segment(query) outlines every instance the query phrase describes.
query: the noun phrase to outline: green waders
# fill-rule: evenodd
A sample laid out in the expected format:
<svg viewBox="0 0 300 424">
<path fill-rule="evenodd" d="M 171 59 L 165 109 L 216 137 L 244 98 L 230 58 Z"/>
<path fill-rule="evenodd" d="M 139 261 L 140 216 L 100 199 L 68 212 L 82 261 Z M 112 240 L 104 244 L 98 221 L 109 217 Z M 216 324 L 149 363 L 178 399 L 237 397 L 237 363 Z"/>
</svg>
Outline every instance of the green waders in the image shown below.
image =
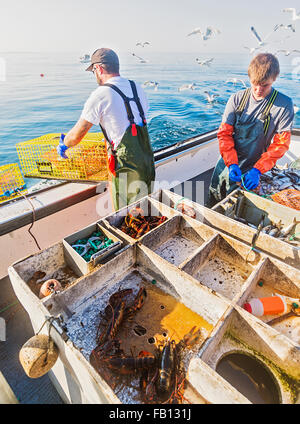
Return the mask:
<svg viewBox="0 0 300 424">
<path fill-rule="evenodd" d="M 115 211 L 130 204 L 152 192 L 152 183 L 155 179 L 155 171 L 154 158 L 146 122 L 145 115 L 138 96 L 134 81 L 129 81 L 133 92 L 133 98 L 129 98 L 117 87 L 111 84 L 102 84 L 105 86 L 109 86 L 121 96 L 124 102 L 128 118 L 130 124 L 126 130 L 116 150 L 113 147 L 113 142 L 109 141 L 105 129 L 101 127 L 103 133 L 108 145 L 108 161 L 109 169 L 112 174 L 112 194 Z M 130 101 L 135 101 L 137 105 L 143 124 L 143 126 L 136 125 L 130 104 Z"/>
<path fill-rule="evenodd" d="M 260 158 L 263 153 L 266 152 L 270 144 L 267 140 L 266 136 L 268 131 L 270 120 L 270 112 L 278 93 L 275 89 L 273 89 L 266 107 L 259 117 L 254 122 L 248 123 L 241 123 L 241 115 L 251 94 L 251 88 L 246 89 L 236 112 L 237 117 L 234 127 L 234 132 L 233 136 L 238 158 L 238 164 L 243 175 L 249 171 Z M 229 171 L 222 157 L 219 158 L 213 173 L 209 189 L 208 199 L 206 203 L 206 207 L 212 207 L 217 203 L 223 199 L 239 186 L 229 179 Z"/>
</svg>

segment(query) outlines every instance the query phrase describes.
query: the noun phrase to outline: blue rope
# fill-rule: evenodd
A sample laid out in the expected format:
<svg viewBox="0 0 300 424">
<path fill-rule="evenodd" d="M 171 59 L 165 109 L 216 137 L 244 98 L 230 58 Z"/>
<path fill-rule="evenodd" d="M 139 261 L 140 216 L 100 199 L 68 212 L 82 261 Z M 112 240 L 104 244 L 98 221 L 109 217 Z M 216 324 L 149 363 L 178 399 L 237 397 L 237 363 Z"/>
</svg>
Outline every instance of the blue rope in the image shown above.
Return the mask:
<svg viewBox="0 0 300 424">
<path fill-rule="evenodd" d="M 23 185 L 23 186 L 10 190 L 5 191 L 1 196 L 0 194 L 0 197 L 8 197 L 14 194 L 18 193 L 18 191 L 20 191 L 26 188 L 26 184 Z"/>
</svg>

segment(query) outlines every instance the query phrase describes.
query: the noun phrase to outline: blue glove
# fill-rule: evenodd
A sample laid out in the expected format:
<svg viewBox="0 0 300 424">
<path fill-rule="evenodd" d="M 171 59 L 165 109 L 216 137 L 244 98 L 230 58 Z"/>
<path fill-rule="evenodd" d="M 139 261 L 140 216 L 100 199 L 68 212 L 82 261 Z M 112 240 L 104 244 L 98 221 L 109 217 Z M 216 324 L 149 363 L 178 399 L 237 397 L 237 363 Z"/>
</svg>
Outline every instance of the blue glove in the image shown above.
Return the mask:
<svg viewBox="0 0 300 424">
<path fill-rule="evenodd" d="M 69 158 L 65 155 L 65 151 L 69 148 L 64 144 L 64 141 L 65 135 L 63 134 L 62 133 L 59 141 L 59 145 L 57 147 L 57 152 L 62 158 L 67 159 Z"/>
<path fill-rule="evenodd" d="M 255 189 L 258 186 L 260 179 L 261 172 L 256 168 L 253 168 L 245 174 L 244 179 L 244 185 L 246 189 L 251 190 Z"/>
<path fill-rule="evenodd" d="M 229 166 L 229 177 L 232 181 L 236 182 L 240 182 L 241 180 L 242 173 L 238 165 L 237 164 L 233 164 Z"/>
</svg>

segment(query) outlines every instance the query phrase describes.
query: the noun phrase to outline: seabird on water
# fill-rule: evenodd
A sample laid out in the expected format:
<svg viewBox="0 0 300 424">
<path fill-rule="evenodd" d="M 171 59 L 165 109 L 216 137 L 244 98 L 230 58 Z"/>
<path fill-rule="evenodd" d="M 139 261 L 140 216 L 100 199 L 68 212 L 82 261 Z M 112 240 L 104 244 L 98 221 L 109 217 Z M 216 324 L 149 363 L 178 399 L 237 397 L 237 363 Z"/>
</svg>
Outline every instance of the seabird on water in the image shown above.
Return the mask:
<svg viewBox="0 0 300 424">
<path fill-rule="evenodd" d="M 219 97 L 219 95 L 215 94 L 210 94 L 210 92 L 206 91 L 203 92 L 206 93 L 206 98 L 208 102 L 212 104 L 212 103 L 216 101 L 216 97 Z"/>
<path fill-rule="evenodd" d="M 195 83 L 191 83 L 189 84 L 185 84 L 178 88 L 178 91 L 182 91 L 187 90 L 189 89 L 194 90 L 196 89 L 196 85 Z"/>
<path fill-rule="evenodd" d="M 142 86 L 145 87 L 154 87 L 154 90 L 157 91 L 158 89 L 158 87 L 159 83 L 155 81 L 145 81 Z"/>
</svg>

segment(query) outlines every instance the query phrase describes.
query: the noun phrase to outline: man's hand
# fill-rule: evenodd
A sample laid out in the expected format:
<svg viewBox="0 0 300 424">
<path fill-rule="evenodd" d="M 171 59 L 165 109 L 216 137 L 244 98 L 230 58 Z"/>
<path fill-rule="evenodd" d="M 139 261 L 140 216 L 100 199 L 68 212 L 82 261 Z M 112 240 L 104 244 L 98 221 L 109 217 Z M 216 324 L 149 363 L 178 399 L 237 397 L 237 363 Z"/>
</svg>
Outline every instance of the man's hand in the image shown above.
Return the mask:
<svg viewBox="0 0 300 424">
<path fill-rule="evenodd" d="M 59 145 L 57 147 L 57 152 L 62 158 L 67 159 L 68 159 L 68 156 L 66 156 L 65 152 L 68 148 L 64 143 L 64 141 L 65 135 L 63 134 L 62 133 L 59 141 Z"/>
<path fill-rule="evenodd" d="M 245 174 L 244 181 L 244 185 L 246 189 L 251 190 L 255 189 L 258 186 L 260 179 L 261 172 L 256 168 L 253 168 Z"/>
<path fill-rule="evenodd" d="M 229 166 L 229 177 L 232 181 L 236 182 L 240 182 L 241 180 L 242 173 L 238 165 L 237 164 L 233 164 Z"/>
</svg>

